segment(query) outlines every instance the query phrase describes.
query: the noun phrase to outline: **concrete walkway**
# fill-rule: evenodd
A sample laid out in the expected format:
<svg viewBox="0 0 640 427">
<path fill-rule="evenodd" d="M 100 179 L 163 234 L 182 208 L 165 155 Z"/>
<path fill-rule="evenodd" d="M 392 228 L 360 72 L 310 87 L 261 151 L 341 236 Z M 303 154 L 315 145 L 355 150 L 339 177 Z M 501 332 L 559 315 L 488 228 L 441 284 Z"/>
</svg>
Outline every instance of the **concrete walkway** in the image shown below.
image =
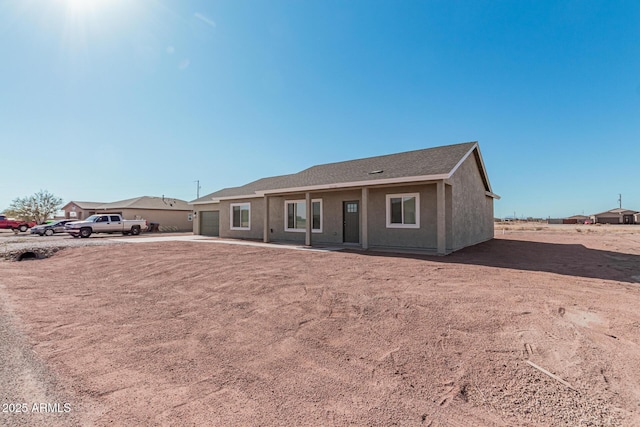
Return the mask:
<svg viewBox="0 0 640 427">
<path fill-rule="evenodd" d="M 150 243 L 170 241 L 183 241 L 188 242 L 211 243 L 258 247 L 282 249 L 320 252 L 337 251 L 344 249 L 343 247 L 309 247 L 297 245 L 277 243 L 268 243 L 251 241 L 224 239 L 197 235 L 192 235 L 172 236 L 169 235 L 165 236 L 158 236 L 150 237 L 142 236 L 138 238 L 108 238 L 112 241 L 126 243 Z"/>
</svg>

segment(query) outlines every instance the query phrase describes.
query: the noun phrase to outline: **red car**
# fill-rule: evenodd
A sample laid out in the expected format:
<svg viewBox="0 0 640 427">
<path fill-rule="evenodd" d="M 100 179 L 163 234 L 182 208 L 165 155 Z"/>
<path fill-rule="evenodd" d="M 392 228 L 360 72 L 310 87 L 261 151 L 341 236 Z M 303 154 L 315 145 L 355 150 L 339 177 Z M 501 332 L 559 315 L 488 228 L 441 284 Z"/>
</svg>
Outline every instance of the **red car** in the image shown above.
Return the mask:
<svg viewBox="0 0 640 427">
<path fill-rule="evenodd" d="M 20 220 L 9 219 L 4 215 L 0 215 L 0 229 L 7 229 L 18 230 L 21 232 L 26 232 L 28 228 L 30 228 L 38 224 L 34 221 L 29 222 Z"/>
</svg>

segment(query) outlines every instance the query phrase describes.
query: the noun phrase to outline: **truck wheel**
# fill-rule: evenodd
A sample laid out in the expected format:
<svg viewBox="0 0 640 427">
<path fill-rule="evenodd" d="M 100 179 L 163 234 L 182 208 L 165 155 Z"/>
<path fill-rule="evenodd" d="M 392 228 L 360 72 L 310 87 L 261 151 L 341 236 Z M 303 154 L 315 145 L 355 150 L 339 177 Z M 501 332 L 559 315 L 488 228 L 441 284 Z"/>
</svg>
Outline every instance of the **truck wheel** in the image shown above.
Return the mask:
<svg viewBox="0 0 640 427">
<path fill-rule="evenodd" d="M 19 228 L 20 232 L 26 232 L 28 228 L 28 226 L 24 224 L 22 225 L 20 225 Z"/>
<path fill-rule="evenodd" d="M 131 235 L 139 235 L 141 230 L 140 228 L 141 227 L 136 225 L 131 228 Z"/>
<path fill-rule="evenodd" d="M 44 235 L 48 236 L 52 236 L 54 233 L 54 231 L 52 229 L 48 229 L 44 231 Z"/>
<path fill-rule="evenodd" d="M 88 238 L 92 234 L 92 230 L 89 228 L 82 228 L 80 231 L 80 236 L 83 238 Z"/>
</svg>

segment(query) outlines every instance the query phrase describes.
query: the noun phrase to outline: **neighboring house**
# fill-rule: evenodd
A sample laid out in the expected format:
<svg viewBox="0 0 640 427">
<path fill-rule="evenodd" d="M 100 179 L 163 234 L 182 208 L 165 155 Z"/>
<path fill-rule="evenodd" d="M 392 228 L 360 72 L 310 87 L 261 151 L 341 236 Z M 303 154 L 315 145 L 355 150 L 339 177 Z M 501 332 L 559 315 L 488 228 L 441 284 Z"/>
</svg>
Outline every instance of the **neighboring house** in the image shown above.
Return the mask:
<svg viewBox="0 0 640 427">
<path fill-rule="evenodd" d="M 234 238 L 322 245 L 342 244 L 359 246 L 363 249 L 419 250 L 444 254 L 491 239 L 494 234 L 493 202 L 498 196 L 493 194 L 477 141 L 447 146 L 315 166 L 294 174 L 260 179 L 240 187 L 226 188 L 190 202 L 194 210 L 194 232 L 198 234 Z"/>
<path fill-rule="evenodd" d="M 576 215 L 566 218 L 564 218 L 562 222 L 564 224 L 584 224 L 590 222 L 591 222 L 589 217 L 584 215 Z"/>
<path fill-rule="evenodd" d="M 71 201 L 61 208 L 64 213 L 64 219 L 74 219 L 81 220 L 87 218 L 87 217 L 96 213 L 96 208 L 105 204 L 102 202 L 93 202 Z"/>
<path fill-rule="evenodd" d="M 637 214 L 640 212 L 636 211 L 619 208 L 592 215 L 591 218 L 594 223 L 605 224 L 634 224 L 639 223 Z"/>
<path fill-rule="evenodd" d="M 142 196 L 135 198 L 108 203 L 82 202 L 70 201 L 62 209 L 65 213 L 65 218 L 83 219 L 91 215 L 101 213 L 119 213 L 126 219 L 144 219 L 151 223 L 158 223 L 161 231 L 193 231 L 192 208 L 187 201 L 163 197 Z"/>
</svg>

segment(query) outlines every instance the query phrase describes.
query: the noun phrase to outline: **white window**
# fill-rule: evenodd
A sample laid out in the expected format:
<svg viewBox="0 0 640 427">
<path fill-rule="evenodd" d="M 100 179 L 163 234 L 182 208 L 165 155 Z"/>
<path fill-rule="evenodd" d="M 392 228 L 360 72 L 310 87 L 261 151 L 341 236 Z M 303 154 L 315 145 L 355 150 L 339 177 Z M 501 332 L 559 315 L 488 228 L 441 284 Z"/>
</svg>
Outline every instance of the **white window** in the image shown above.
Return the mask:
<svg viewBox="0 0 640 427">
<path fill-rule="evenodd" d="M 391 194 L 386 196 L 386 224 L 387 228 L 420 228 L 420 219 L 419 208 L 420 204 L 419 199 L 419 193 L 408 193 L 404 194 Z"/>
<path fill-rule="evenodd" d="M 290 200 L 285 202 L 285 231 L 292 232 L 305 232 L 308 217 L 305 200 Z M 322 199 L 312 199 L 312 213 L 311 217 L 312 225 L 312 232 L 317 233 L 322 232 Z"/>
<path fill-rule="evenodd" d="M 230 212 L 231 230 L 250 230 L 250 203 L 232 203 L 230 206 Z"/>
</svg>

